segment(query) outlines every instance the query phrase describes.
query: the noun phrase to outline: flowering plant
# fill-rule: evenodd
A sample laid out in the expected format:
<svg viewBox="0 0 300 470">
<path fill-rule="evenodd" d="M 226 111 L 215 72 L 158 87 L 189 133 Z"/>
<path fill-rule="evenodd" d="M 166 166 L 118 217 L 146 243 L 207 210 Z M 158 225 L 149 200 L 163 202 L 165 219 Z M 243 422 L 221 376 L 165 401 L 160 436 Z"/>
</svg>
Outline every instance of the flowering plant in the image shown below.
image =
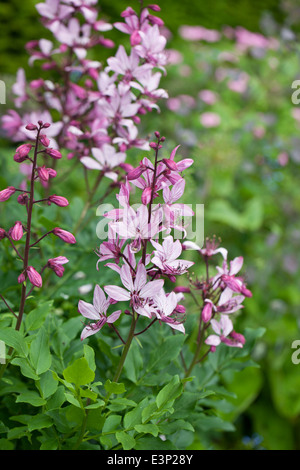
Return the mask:
<svg viewBox="0 0 300 470">
<path fill-rule="evenodd" d="M 27 44 L 31 64 L 41 60 L 43 71 L 51 75 L 51 79 L 37 79 L 26 85 L 24 71 L 19 70 L 14 88 L 16 110 L 10 110 L 2 117 L 2 127 L 13 142 L 25 142 L 17 147 L 14 157 L 26 179 L 0 190 L 1 206 L 18 192 L 18 208 L 26 210 L 25 217 L 18 216 L 12 227 L 0 229 L 0 239 L 8 275 L 1 287 L 0 345 L 5 342 L 7 353 L 1 368 L 1 429 L 6 435 L 2 445 L 8 448 L 117 450 L 176 449 L 189 448 L 198 438 L 206 442 L 207 428 L 215 432 L 232 430 L 232 424 L 220 413 L 226 392 L 222 389 L 223 372 L 253 365 L 248 355 L 258 334 L 249 329 L 244 335 L 234 330 L 233 323 L 242 308 L 244 300 L 252 295 L 243 277 L 237 275 L 242 267 L 243 257 L 237 257 L 228 264 L 228 251 L 213 240 L 207 240 L 204 247 L 189 239 L 189 221 L 195 217 L 193 206 L 183 202 L 188 172 L 194 162 L 191 158 L 178 158 L 180 144 L 170 151 L 165 146 L 165 138 L 156 130 L 154 142 L 139 136 L 138 127 L 143 116 L 158 107 L 157 101 L 169 95 L 158 85 L 167 65 L 166 39 L 162 32 L 163 21 L 153 14 L 161 10 L 157 5 L 142 6 L 137 14 L 130 6 L 121 13 L 124 22 L 115 22 L 114 27 L 128 36 L 130 53 L 121 44 L 105 66 L 88 55 L 96 45 L 113 48 L 111 40 L 103 36 L 113 26 L 98 18 L 95 0 L 47 1 L 36 6 L 43 23 L 53 34 L 56 43 L 43 39 Z M 102 203 L 115 191 L 118 204 L 101 212 L 107 231 L 95 251 L 95 235 L 83 229 L 87 214 L 97 198 Z M 84 172 L 85 204 L 79 211 L 74 202 L 66 198 L 73 171 L 77 191 L 80 169 Z M 126 158 L 132 148 L 143 153 L 138 164 Z M 198 254 L 203 268 L 201 279 L 193 273 Z M 58 238 L 67 244 L 59 254 L 54 242 Z M 212 272 L 212 261 L 221 256 L 224 262 Z M 98 190 L 101 182 L 107 180 L 109 185 L 101 194 Z M 58 167 L 64 163 L 65 173 L 58 181 Z M 38 104 L 37 109 L 28 111 L 28 102 Z M 75 222 L 74 231 L 63 228 Z M 65 187 L 63 195 L 53 190 Z M 90 173 L 95 174 L 92 187 Z M 21 295 L 15 295 L 20 285 Z M 86 277 L 90 283 L 82 285 Z M 69 160 L 76 162 L 70 168 Z M 11 421 L 19 423 L 12 428 Z"/>
</svg>

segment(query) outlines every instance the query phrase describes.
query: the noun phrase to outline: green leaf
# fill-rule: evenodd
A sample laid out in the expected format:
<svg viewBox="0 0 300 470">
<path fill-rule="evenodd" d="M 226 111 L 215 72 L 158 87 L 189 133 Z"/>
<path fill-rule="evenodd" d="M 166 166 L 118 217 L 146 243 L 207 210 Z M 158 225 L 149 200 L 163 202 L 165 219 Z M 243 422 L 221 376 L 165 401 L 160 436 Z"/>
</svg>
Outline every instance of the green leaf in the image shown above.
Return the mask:
<svg viewBox="0 0 300 470">
<path fill-rule="evenodd" d="M 39 375 L 49 370 L 52 360 L 49 344 L 49 338 L 45 328 L 41 327 L 35 338 L 32 342 L 30 348 L 30 359 L 33 366 L 37 374 Z"/>
<path fill-rule="evenodd" d="M 123 383 L 118 383 L 112 382 L 108 379 L 105 383 L 104 387 L 108 394 L 121 394 L 127 392 Z"/>
<path fill-rule="evenodd" d="M 53 300 L 45 302 L 43 302 L 35 309 L 30 312 L 30 313 L 26 315 L 25 321 L 25 325 L 27 332 L 32 331 L 40 328 L 44 323 L 45 319 L 51 310 L 53 306 Z"/>
<path fill-rule="evenodd" d="M 0 329 L 0 340 L 4 342 L 7 346 L 11 347 L 22 357 L 27 357 L 28 353 L 28 347 L 26 342 L 25 341 L 21 332 L 8 327 L 7 327 Z"/>
<path fill-rule="evenodd" d="M 134 426 L 134 428 L 138 433 L 151 434 L 155 437 L 157 437 L 159 432 L 159 429 L 157 425 L 150 423 L 148 424 L 139 424 Z"/>
<path fill-rule="evenodd" d="M 41 395 L 44 399 L 46 399 L 53 395 L 56 391 L 58 387 L 58 383 L 54 378 L 52 373 L 49 369 L 48 371 L 44 373 L 40 376 L 40 380 L 36 384 L 40 391 Z"/>
<path fill-rule="evenodd" d="M 39 376 L 35 373 L 35 371 L 30 364 L 26 358 L 14 358 L 11 362 L 11 364 L 19 366 L 21 370 L 22 375 L 29 378 L 36 380 L 39 380 Z"/>
<path fill-rule="evenodd" d="M 37 392 L 27 390 L 19 394 L 16 400 L 16 403 L 28 403 L 32 405 L 37 407 L 42 406 L 47 404 L 46 400 L 45 400 L 39 396 Z"/>
<path fill-rule="evenodd" d="M 95 373 L 96 368 L 95 357 L 95 353 L 93 349 L 89 345 L 85 344 L 84 345 L 84 356 L 86 359 L 89 365 L 90 369 L 94 371 Z"/>
<path fill-rule="evenodd" d="M 135 439 L 127 433 L 124 431 L 120 431 L 116 432 L 116 438 L 119 443 L 122 444 L 124 450 L 128 450 L 133 449 L 136 443 Z"/>
<path fill-rule="evenodd" d="M 66 368 L 63 372 L 64 379 L 68 382 L 73 383 L 77 386 L 85 385 L 90 383 L 95 379 L 95 374 L 93 370 L 89 366 L 87 359 L 83 357 L 84 358 L 77 359 L 73 364 Z"/>
<path fill-rule="evenodd" d="M 103 426 L 103 433 L 106 433 L 117 429 L 121 422 L 122 417 L 119 415 L 109 415 L 105 422 Z"/>
<path fill-rule="evenodd" d="M 38 430 L 51 427 L 52 425 L 52 420 L 49 415 L 43 414 L 39 414 L 37 415 L 32 417 L 32 418 L 28 424 L 28 429 L 30 432 L 36 430 Z"/>
<path fill-rule="evenodd" d="M 181 395 L 181 394 L 183 390 L 183 386 L 178 375 L 177 375 L 172 378 L 172 379 L 158 394 L 156 398 L 156 402 L 158 409 L 160 409 L 166 406 L 171 406 L 176 398 Z"/>
</svg>

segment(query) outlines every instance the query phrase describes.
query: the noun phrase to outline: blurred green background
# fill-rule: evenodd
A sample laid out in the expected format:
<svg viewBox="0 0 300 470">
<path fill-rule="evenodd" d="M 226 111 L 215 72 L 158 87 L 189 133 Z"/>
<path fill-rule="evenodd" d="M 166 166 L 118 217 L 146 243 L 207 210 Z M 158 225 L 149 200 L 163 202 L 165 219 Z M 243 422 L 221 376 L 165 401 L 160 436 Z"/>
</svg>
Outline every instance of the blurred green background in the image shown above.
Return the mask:
<svg viewBox="0 0 300 470">
<path fill-rule="evenodd" d="M 169 149 L 181 143 L 180 155 L 192 157 L 195 161 L 194 170 L 187 178 L 186 203 L 205 203 L 205 236 L 215 235 L 222 237 L 222 243 L 229 251 L 230 259 L 240 255 L 244 256 L 246 278 L 254 298 L 245 301 L 245 309 L 237 319 L 238 331 L 246 327 L 266 327 L 266 332 L 253 351 L 253 357 L 261 368 L 251 367 L 229 378 L 226 386 L 238 397 L 233 400 L 234 408 L 229 413 L 236 424 L 236 432 L 215 435 L 215 446 L 224 449 L 255 448 L 276 449 L 300 449 L 300 366 L 292 363 L 292 342 L 300 338 L 300 284 L 299 277 L 300 247 L 299 192 L 300 166 L 299 108 L 291 102 L 292 82 L 300 77 L 298 32 L 300 19 L 298 1 L 258 0 L 215 0 L 211 2 L 162 0 L 160 16 L 171 33 L 168 47 L 181 53 L 178 62 L 169 66 L 160 86 L 168 90 L 171 99 L 161 106 L 161 113 L 146 116 L 143 132 L 153 133 L 157 129 L 166 136 Z M 34 6 L 36 1 L 21 2 L 15 0 L 8 2 L 0 2 L 1 35 L 0 40 L 1 78 L 12 84 L 18 67 L 24 67 L 28 78 L 39 78 L 39 67 L 27 67 L 28 58 L 24 46 L 27 41 L 43 37 L 52 38 L 39 22 Z M 199 25 L 224 32 L 224 26 L 238 26 L 276 38 L 278 46 L 260 52 L 252 48 L 241 51 L 234 40 L 222 34 L 221 39 L 214 43 L 186 41 L 179 36 L 178 29 L 182 24 Z M 138 3 L 106 0 L 99 3 L 104 16 L 111 21 L 119 20 L 119 14 L 129 4 L 136 9 Z M 205 127 L 201 118 L 205 112 L 213 112 L 220 121 L 215 127 Z M 199 91 L 208 89 L 216 94 L 216 102 L 208 106 L 199 95 Z M 246 89 L 241 93 L 234 91 L 227 84 L 246 76 Z M 70 181 L 69 193 L 75 192 L 78 197 L 85 186 L 76 181 Z M 108 37 L 124 40 L 115 30 Z M 1 154 L 1 175 L 7 167 Z M 134 153 L 132 158 L 141 158 Z M 227 53 L 233 54 L 229 60 Z M 3 145 L 11 145 L 3 140 Z"/>
</svg>

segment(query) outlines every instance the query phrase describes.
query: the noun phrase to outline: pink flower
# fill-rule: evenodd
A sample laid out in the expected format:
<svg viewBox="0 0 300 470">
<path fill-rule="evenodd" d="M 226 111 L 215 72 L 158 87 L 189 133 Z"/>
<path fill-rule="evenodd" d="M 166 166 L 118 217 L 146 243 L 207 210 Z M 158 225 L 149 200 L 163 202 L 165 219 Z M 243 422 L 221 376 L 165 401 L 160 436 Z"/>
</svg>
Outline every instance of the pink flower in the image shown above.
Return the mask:
<svg viewBox="0 0 300 470">
<path fill-rule="evenodd" d="M 169 294 L 167 296 L 162 288 L 159 293 L 155 295 L 153 299 L 154 307 L 154 311 L 156 316 L 159 321 L 168 324 L 171 328 L 179 331 L 185 334 L 185 329 L 182 323 L 176 320 L 176 317 L 172 319 L 172 314 L 176 313 L 177 303 L 176 293 L 172 292 Z"/>
<path fill-rule="evenodd" d="M 76 242 L 74 235 L 67 231 L 57 227 L 58 228 L 53 229 L 53 234 L 57 236 L 63 240 L 65 242 L 71 244 L 75 244 Z"/>
<path fill-rule="evenodd" d="M 184 241 L 183 244 L 183 249 L 186 250 L 196 250 L 200 252 L 202 256 L 207 257 L 211 257 L 218 253 L 222 255 L 224 260 L 228 259 L 227 258 L 228 252 L 225 248 L 219 247 L 219 243 L 215 238 L 209 239 L 207 237 L 206 241 L 205 246 L 206 247 L 202 248 L 193 242 L 189 241 Z"/>
<path fill-rule="evenodd" d="M 154 252 L 154 256 L 151 261 L 156 266 L 160 269 L 162 273 L 166 274 L 172 280 L 176 280 L 175 276 L 184 274 L 194 263 L 194 262 L 178 259 L 182 252 L 182 246 L 179 240 L 174 241 L 172 235 L 166 237 L 161 245 L 155 241 L 151 240 L 152 245 L 156 249 Z"/>
<path fill-rule="evenodd" d="M 221 36 L 221 35 L 218 31 L 210 29 L 205 28 L 201 26 L 190 26 L 184 25 L 180 27 L 179 32 L 182 38 L 188 40 L 192 41 L 196 41 L 203 40 L 207 42 L 216 42 L 220 40 Z"/>
<path fill-rule="evenodd" d="M 24 69 L 20 68 L 17 72 L 17 79 L 16 83 L 12 86 L 12 91 L 17 97 L 14 101 L 17 108 L 21 107 L 24 101 L 28 100 L 28 96 L 26 92 L 26 79 Z"/>
<path fill-rule="evenodd" d="M 81 336 L 81 341 L 88 337 L 98 332 L 106 323 L 111 324 L 118 320 L 122 312 L 120 310 L 113 312 L 108 318 L 106 313 L 110 303 L 109 299 L 106 299 L 105 295 L 103 291 L 98 284 L 96 286 L 94 292 L 93 304 L 90 304 L 84 301 L 80 300 L 78 306 L 78 310 L 84 317 L 89 319 L 94 322 L 88 324 L 83 330 Z"/>
<path fill-rule="evenodd" d="M 109 285 L 104 287 L 105 292 L 113 299 L 117 301 L 129 301 L 134 311 L 141 315 L 151 318 L 151 315 L 146 307 L 150 300 L 160 291 L 164 284 L 164 280 L 156 280 L 147 282 L 147 274 L 145 266 L 143 264 L 139 264 L 134 279 L 131 271 L 128 265 L 124 264 L 121 269 L 120 272 L 121 281 L 126 289 L 113 285 Z"/>
<path fill-rule="evenodd" d="M 148 221 L 149 216 L 147 207 L 145 205 L 141 205 L 136 211 L 130 206 L 123 211 L 123 220 L 118 222 L 111 223 L 111 228 L 113 232 L 117 234 L 122 238 L 133 240 L 132 247 L 136 251 L 140 250 L 142 240 L 154 238 L 159 233 L 159 224 L 161 220 L 161 212 L 155 212 L 152 216 L 150 224 Z"/>
<path fill-rule="evenodd" d="M 211 325 L 213 329 L 216 334 L 212 334 L 206 338 L 205 343 L 213 347 L 218 346 L 222 342 L 227 345 L 231 347 L 237 347 L 242 348 L 245 343 L 245 339 L 242 335 L 238 334 L 233 331 L 233 326 L 232 322 L 229 317 L 225 315 L 221 315 L 220 321 L 215 320 L 211 320 Z"/>
<path fill-rule="evenodd" d="M 205 103 L 209 105 L 213 105 L 217 100 L 217 96 L 216 93 L 210 90 L 209 90 L 203 89 L 205 90 L 201 90 L 198 95 L 201 100 Z"/>
<path fill-rule="evenodd" d="M 11 186 L 1 191 L 0 192 L 0 202 L 3 202 L 9 199 L 16 191 L 17 190 L 13 187 Z"/>
<path fill-rule="evenodd" d="M 106 144 L 104 144 L 101 149 L 99 148 L 92 148 L 92 154 L 94 158 L 89 157 L 85 157 L 81 158 L 81 161 L 86 168 L 91 169 L 102 171 L 105 173 L 105 176 L 115 181 L 118 179 L 118 174 L 111 169 L 115 168 L 125 161 L 126 157 L 126 153 L 117 152 L 113 146 Z"/>
<path fill-rule="evenodd" d="M 219 115 L 213 112 L 205 112 L 200 115 L 200 121 L 203 126 L 207 128 L 211 128 L 219 126 L 221 122 L 221 119 Z"/>
</svg>

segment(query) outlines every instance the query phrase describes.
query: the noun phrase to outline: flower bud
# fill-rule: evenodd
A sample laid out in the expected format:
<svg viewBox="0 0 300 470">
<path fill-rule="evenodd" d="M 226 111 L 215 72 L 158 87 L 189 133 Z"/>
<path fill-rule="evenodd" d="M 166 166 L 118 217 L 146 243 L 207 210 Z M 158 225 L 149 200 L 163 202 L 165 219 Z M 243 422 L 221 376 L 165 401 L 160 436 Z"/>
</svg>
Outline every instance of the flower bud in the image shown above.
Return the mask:
<svg viewBox="0 0 300 470">
<path fill-rule="evenodd" d="M 23 162 L 27 157 L 30 151 L 31 151 L 32 145 L 30 144 L 23 144 L 16 149 L 16 152 L 14 156 L 14 160 L 19 163 Z"/>
<path fill-rule="evenodd" d="M 23 236 L 23 227 L 21 222 L 19 221 L 16 222 L 16 223 L 9 233 L 10 233 L 10 237 L 15 241 L 19 241 Z"/>
<path fill-rule="evenodd" d="M 0 192 L 0 202 L 3 202 L 9 199 L 16 191 L 17 190 L 13 187 L 11 186 L 1 191 Z"/>
<path fill-rule="evenodd" d="M 146 170 L 146 167 L 143 165 L 139 165 L 138 167 L 130 171 L 127 175 L 127 179 L 130 180 L 134 180 L 140 177 L 142 173 Z"/>
<path fill-rule="evenodd" d="M 178 171 L 178 169 L 177 165 L 175 161 L 170 159 L 163 159 L 163 161 L 168 168 L 169 169 L 172 171 Z"/>
<path fill-rule="evenodd" d="M 30 124 L 26 125 L 26 129 L 30 131 L 34 131 L 37 130 L 37 126 L 32 123 L 28 123 Z"/>
<path fill-rule="evenodd" d="M 141 198 L 142 204 L 146 205 L 150 203 L 151 199 L 152 192 L 152 188 L 150 187 L 146 187 L 143 191 Z"/>
<path fill-rule="evenodd" d="M 69 203 L 67 199 L 61 196 L 53 195 L 48 198 L 48 199 L 50 203 L 53 203 L 60 207 L 65 207 L 69 205 Z"/>
<path fill-rule="evenodd" d="M 23 273 L 21 273 L 18 278 L 18 282 L 19 284 L 23 284 L 24 283 L 26 278 L 25 279 L 25 274 Z"/>
<path fill-rule="evenodd" d="M 62 157 L 61 153 L 57 150 L 52 148 L 47 148 L 45 151 L 45 153 L 52 157 L 52 158 L 57 159 L 61 159 Z"/>
<path fill-rule="evenodd" d="M 31 80 L 29 87 L 30 85 L 30 88 L 34 90 L 39 88 L 43 86 L 44 84 L 44 80 L 42 79 L 37 79 L 32 81 Z"/>
<path fill-rule="evenodd" d="M 156 4 L 151 4 L 146 8 L 153 10 L 151 11 L 155 11 L 157 12 L 161 11 L 161 8 Z"/>
<path fill-rule="evenodd" d="M 233 339 L 239 343 L 242 343 L 240 344 L 244 345 L 246 341 L 244 336 L 242 334 L 238 333 L 233 330 L 230 334 L 229 336 Z"/>
<path fill-rule="evenodd" d="M 48 267 L 53 270 L 58 277 L 62 277 L 64 273 L 65 268 L 61 265 L 68 263 L 69 261 L 66 257 L 60 256 L 58 257 L 53 259 L 49 259 L 48 262 Z"/>
<path fill-rule="evenodd" d="M 26 205 L 26 204 L 28 200 L 28 195 L 25 193 L 23 193 L 18 196 L 17 200 L 20 205 Z"/>
<path fill-rule="evenodd" d="M 4 229 L 0 228 L 0 241 L 6 237 L 6 231 Z"/>
<path fill-rule="evenodd" d="M 176 288 L 175 286 L 174 292 L 177 293 L 189 293 L 191 292 L 190 288 L 183 286 L 177 286 Z"/>
<path fill-rule="evenodd" d="M 205 323 L 209 322 L 212 316 L 212 309 L 213 305 L 211 301 L 206 301 L 206 302 L 202 311 L 202 319 L 204 323 Z"/>
<path fill-rule="evenodd" d="M 71 244 L 75 244 L 76 242 L 76 240 L 74 236 L 69 232 L 57 227 L 53 230 L 53 234 L 57 236 L 63 240 L 65 242 Z"/>
<path fill-rule="evenodd" d="M 50 141 L 48 137 L 44 134 L 43 134 L 41 135 L 40 136 L 40 142 L 43 146 L 48 147 L 50 145 Z"/>
<path fill-rule="evenodd" d="M 136 30 L 131 34 L 130 39 L 130 43 L 132 47 L 133 47 L 141 43 L 141 37 L 138 30 Z"/>
<path fill-rule="evenodd" d="M 151 24 L 154 25 L 162 26 L 164 25 L 164 21 L 160 18 L 157 17 L 153 15 L 148 15 L 148 19 Z"/>
<path fill-rule="evenodd" d="M 42 287 L 42 278 L 40 274 L 31 266 L 30 265 L 27 269 L 27 273 L 29 280 L 33 286 L 38 287 L 38 288 Z"/>
</svg>

